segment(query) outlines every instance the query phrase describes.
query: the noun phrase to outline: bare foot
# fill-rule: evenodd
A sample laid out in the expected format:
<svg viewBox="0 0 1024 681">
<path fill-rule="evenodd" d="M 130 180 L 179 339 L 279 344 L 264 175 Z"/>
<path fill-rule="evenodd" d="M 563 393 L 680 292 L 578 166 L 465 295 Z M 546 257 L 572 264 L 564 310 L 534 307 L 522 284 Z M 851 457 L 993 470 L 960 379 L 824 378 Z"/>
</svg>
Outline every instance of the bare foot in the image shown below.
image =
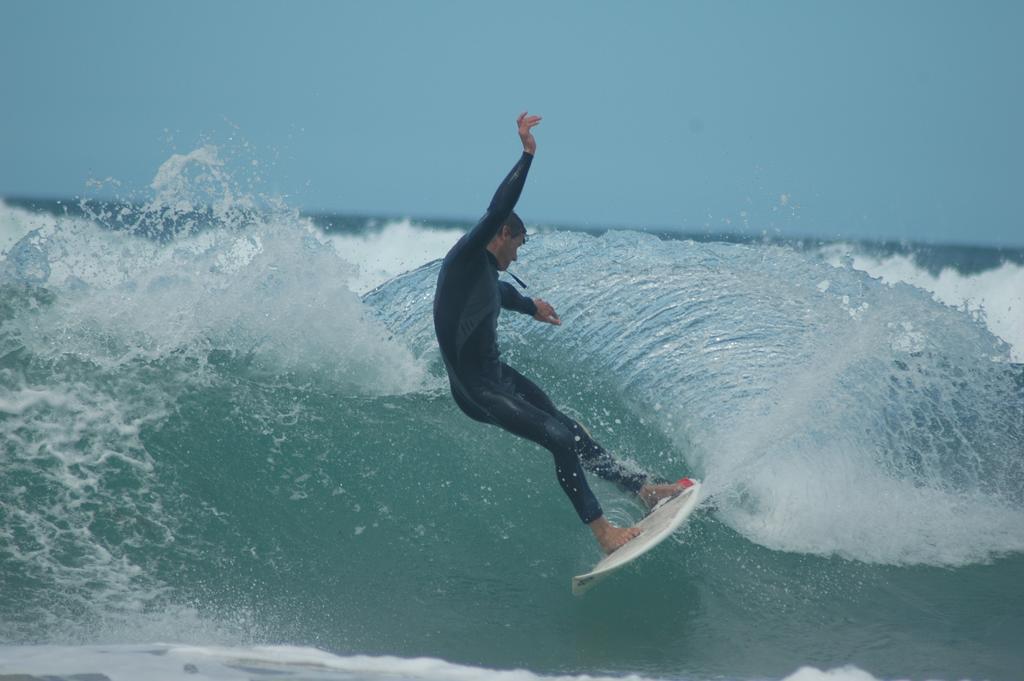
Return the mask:
<svg viewBox="0 0 1024 681">
<path fill-rule="evenodd" d="M 609 554 L 613 552 L 629 541 L 641 534 L 641 530 L 637 527 L 621 528 L 614 526 L 602 516 L 588 524 L 602 549 L 605 554 Z"/>
<path fill-rule="evenodd" d="M 644 485 L 637 494 L 650 510 L 664 499 L 670 498 L 678 495 L 687 489 L 691 485 L 684 485 L 681 481 L 676 483 L 656 485 Z"/>
</svg>

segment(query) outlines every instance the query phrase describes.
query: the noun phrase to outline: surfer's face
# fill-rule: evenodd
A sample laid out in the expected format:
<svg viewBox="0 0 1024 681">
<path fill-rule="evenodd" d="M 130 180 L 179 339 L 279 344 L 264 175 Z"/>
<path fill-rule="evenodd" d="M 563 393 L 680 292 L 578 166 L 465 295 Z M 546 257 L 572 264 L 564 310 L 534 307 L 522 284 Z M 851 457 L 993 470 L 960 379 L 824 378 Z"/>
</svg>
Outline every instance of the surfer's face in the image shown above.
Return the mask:
<svg viewBox="0 0 1024 681">
<path fill-rule="evenodd" d="M 499 233 L 492 242 L 492 246 L 491 250 L 494 255 L 497 262 L 497 269 L 500 271 L 505 271 L 511 262 L 515 262 L 518 257 L 518 248 L 525 243 L 526 235 L 524 231 L 512 237 L 509 228 L 504 225 Z"/>
</svg>

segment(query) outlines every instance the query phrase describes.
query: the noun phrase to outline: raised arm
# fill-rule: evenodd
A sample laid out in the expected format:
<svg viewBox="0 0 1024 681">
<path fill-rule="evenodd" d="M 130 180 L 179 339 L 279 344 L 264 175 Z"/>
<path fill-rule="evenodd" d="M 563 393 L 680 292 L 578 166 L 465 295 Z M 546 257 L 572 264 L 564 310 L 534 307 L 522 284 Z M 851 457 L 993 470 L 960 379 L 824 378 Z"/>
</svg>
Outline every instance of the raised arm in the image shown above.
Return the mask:
<svg viewBox="0 0 1024 681">
<path fill-rule="evenodd" d="M 485 214 L 475 226 L 465 235 L 460 240 L 448 255 L 456 257 L 463 253 L 475 252 L 484 249 L 500 228 L 514 208 L 521 194 L 536 148 L 536 143 L 531 130 L 540 122 L 541 116 L 528 116 L 525 111 L 517 120 L 519 135 L 523 145 L 523 154 L 498 188 Z"/>
</svg>

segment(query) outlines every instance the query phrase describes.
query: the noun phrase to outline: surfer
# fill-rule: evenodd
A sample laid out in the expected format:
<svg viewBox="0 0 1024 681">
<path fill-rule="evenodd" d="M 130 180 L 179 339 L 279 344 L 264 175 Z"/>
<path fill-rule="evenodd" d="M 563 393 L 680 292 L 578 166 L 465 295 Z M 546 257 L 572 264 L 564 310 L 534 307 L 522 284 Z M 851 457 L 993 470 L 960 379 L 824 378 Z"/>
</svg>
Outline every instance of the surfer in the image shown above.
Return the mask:
<svg viewBox="0 0 1024 681">
<path fill-rule="evenodd" d="M 527 239 L 524 223 L 513 210 L 522 190 L 537 147 L 532 131 L 542 118 L 522 113 L 516 121 L 524 152 L 498 188 L 487 210 L 478 223 L 453 246 L 444 259 L 438 277 L 434 303 L 434 326 L 454 398 L 461 410 L 475 420 L 497 426 L 547 448 L 554 456 L 558 481 L 583 523 L 589 526 L 603 551 L 609 554 L 639 534 L 638 527 L 619 528 L 607 521 L 585 478 L 583 468 L 640 497 L 648 507 L 685 489 L 682 484 L 653 483 L 646 475 L 630 471 L 603 449 L 578 422 L 561 412 L 538 386 L 501 360 L 497 342 L 497 319 L 502 307 L 529 315 L 541 323 L 562 324 L 552 305 L 542 299 L 523 296 L 510 284 L 498 279 L 498 271 L 506 271 Z"/>
</svg>

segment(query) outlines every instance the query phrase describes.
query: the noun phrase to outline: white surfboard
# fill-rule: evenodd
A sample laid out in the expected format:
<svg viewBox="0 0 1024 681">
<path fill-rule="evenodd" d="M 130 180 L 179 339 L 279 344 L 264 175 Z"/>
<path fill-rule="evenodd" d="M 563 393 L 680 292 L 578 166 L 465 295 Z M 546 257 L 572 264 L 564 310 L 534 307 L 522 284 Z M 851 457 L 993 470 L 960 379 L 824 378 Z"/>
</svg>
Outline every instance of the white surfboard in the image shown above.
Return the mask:
<svg viewBox="0 0 1024 681">
<path fill-rule="evenodd" d="M 693 480 L 693 485 L 677 496 L 662 502 L 636 525 L 642 531 L 640 535 L 634 538 L 598 562 L 590 572 L 572 578 L 572 591 L 574 595 L 581 595 L 598 581 L 649 551 L 668 537 L 685 522 L 698 504 L 701 486 L 699 482 Z"/>
</svg>

